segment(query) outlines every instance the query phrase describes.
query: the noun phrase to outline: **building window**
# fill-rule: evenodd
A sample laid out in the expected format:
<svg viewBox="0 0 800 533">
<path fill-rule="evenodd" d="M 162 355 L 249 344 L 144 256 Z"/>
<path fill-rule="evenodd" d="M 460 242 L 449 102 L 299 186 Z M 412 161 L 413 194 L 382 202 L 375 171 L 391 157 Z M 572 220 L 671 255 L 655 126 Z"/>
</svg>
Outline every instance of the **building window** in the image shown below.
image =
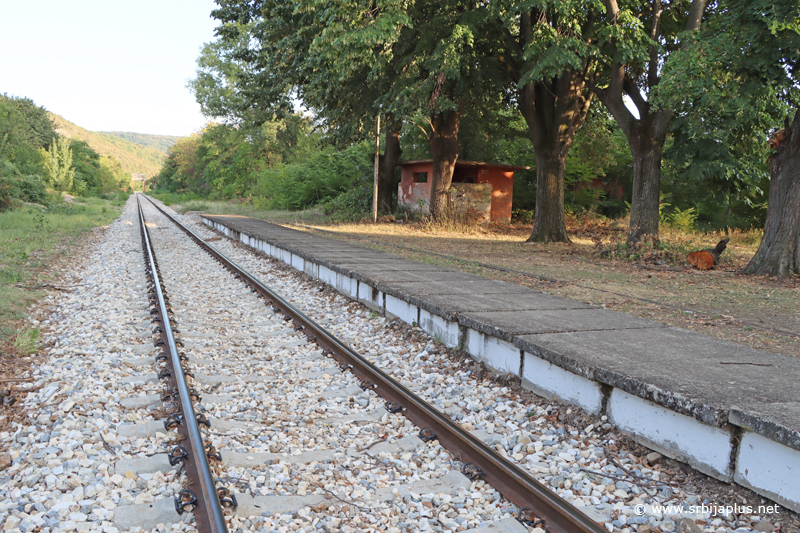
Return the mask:
<svg viewBox="0 0 800 533">
<path fill-rule="evenodd" d="M 428 181 L 428 173 L 426 172 L 415 172 L 417 173 L 413 173 L 413 181 L 417 183 L 427 183 Z"/>
</svg>

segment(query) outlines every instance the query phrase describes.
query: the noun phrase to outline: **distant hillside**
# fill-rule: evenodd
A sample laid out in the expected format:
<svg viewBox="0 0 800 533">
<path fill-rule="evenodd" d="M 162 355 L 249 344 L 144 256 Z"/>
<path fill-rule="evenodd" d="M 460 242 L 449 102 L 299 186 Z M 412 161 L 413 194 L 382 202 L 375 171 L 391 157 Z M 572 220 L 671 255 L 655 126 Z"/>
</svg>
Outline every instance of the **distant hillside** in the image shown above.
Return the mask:
<svg viewBox="0 0 800 533">
<path fill-rule="evenodd" d="M 173 146 L 182 137 L 174 136 L 156 135 L 127 132 L 97 132 L 106 135 L 110 135 L 121 138 L 139 145 L 155 149 L 165 154 L 167 154 L 169 148 Z"/>
<path fill-rule="evenodd" d="M 139 145 L 125 139 L 109 134 L 89 131 L 74 124 L 60 116 L 50 113 L 57 132 L 69 138 L 83 140 L 99 154 L 113 157 L 119 161 L 124 171 L 128 173 L 146 174 L 152 176 L 159 172 L 167 155 L 156 149 Z"/>
</svg>

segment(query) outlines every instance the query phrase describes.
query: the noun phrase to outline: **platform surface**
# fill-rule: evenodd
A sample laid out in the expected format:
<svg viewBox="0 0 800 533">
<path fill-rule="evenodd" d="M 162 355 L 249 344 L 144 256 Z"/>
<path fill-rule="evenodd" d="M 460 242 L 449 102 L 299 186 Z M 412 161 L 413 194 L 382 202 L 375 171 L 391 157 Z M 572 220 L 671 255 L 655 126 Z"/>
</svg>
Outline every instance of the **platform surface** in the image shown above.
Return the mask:
<svg viewBox="0 0 800 533">
<path fill-rule="evenodd" d="M 573 372 L 641 397 L 718 427 L 731 424 L 743 427 L 796 450 L 800 450 L 800 359 L 775 354 L 750 348 L 649 320 L 598 308 L 576 301 L 554 296 L 510 283 L 489 279 L 443 267 L 410 260 L 390 254 L 245 217 L 229 215 L 202 215 L 231 229 L 273 244 L 298 256 L 348 275 L 431 313 L 510 343 L 522 350 Z"/>
</svg>

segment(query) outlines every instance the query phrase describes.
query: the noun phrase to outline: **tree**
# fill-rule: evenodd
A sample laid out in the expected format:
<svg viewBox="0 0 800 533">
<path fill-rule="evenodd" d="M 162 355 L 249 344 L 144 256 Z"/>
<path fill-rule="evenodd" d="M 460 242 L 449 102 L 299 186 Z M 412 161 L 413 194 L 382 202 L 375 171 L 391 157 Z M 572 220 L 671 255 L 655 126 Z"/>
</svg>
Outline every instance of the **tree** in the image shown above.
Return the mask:
<svg viewBox="0 0 800 533">
<path fill-rule="evenodd" d="M 700 29 L 708 0 L 687 0 L 664 3 L 660 0 L 630 1 L 605 0 L 608 27 L 603 32 L 610 37 L 606 46 L 600 46 L 602 65 L 592 83 L 594 91 L 618 123 L 628 141 L 633 160 L 633 188 L 628 242 L 633 245 L 645 237 L 658 240 L 660 186 L 663 149 L 674 113 L 672 108 L 655 106 L 650 100 L 652 93 L 667 74 L 680 72 L 668 70 L 671 55 L 680 49 L 689 34 Z M 636 109 L 635 115 L 629 105 Z"/>
<path fill-rule="evenodd" d="M 475 2 L 456 0 L 442 2 L 388 3 L 379 5 L 364 3 L 360 10 L 350 5 L 330 8 L 327 1 L 315 0 L 307 2 L 311 7 L 325 12 L 324 29 L 311 48 L 312 55 L 323 59 L 321 71 L 331 73 L 335 81 L 346 80 L 355 73 L 361 73 L 375 87 L 374 102 L 381 111 L 395 117 L 426 116 L 425 132 L 433 161 L 429 207 L 435 218 L 448 211 L 449 193 L 454 168 L 459 155 L 458 132 L 461 114 L 466 106 L 480 105 L 487 94 L 499 92 L 500 88 L 496 74 L 487 61 L 488 51 L 499 42 L 496 33 L 486 20 L 487 10 L 479 8 Z"/>
<path fill-rule="evenodd" d="M 23 134 L 26 142 L 36 149 L 41 148 L 48 149 L 52 140 L 58 136 L 48 113 L 44 108 L 36 105 L 31 99 L 22 97 L 11 97 L 6 94 L 0 96 L 4 100 L 17 111 L 24 126 Z"/>
<path fill-rule="evenodd" d="M 296 2 L 287 3 L 268 0 L 234 1 L 220 0 L 218 9 L 211 14 L 222 23 L 217 29 L 218 41 L 206 46 L 198 62 L 198 77 L 190 83 L 206 114 L 217 117 L 236 117 L 239 125 L 257 125 L 289 115 L 297 98 L 316 114 L 316 118 L 327 132 L 326 141 L 339 146 L 347 146 L 372 135 L 376 114 L 382 111 L 385 136 L 385 148 L 380 160 L 379 189 L 379 208 L 385 212 L 392 208 L 394 172 L 401 153 L 399 138 L 402 120 L 381 109 L 377 99 L 382 92 L 376 87 L 385 81 L 368 78 L 366 67 L 334 74 L 326 65 L 333 59 L 325 53 L 313 55 L 310 50 L 315 40 L 323 37 L 323 31 L 341 15 L 335 8 L 316 9 L 312 3 Z M 368 7 L 347 11 L 348 19 L 372 16 L 372 10 Z"/>
<path fill-rule="evenodd" d="M 775 147 L 775 152 L 770 159 L 770 172 L 771 180 L 768 209 L 763 238 L 756 253 L 744 270 L 745 274 L 775 276 L 781 279 L 793 274 L 800 275 L 800 109 L 797 109 L 791 124 L 785 125 L 783 140 Z"/>
<path fill-rule="evenodd" d="M 488 7 L 502 23 L 505 48 L 503 54 L 494 59 L 494 67 L 509 81 L 518 107 L 527 124 L 536 162 L 536 204 L 534 228 L 528 241 L 551 242 L 568 242 L 564 214 L 564 190 L 566 161 L 578 130 L 585 120 L 593 97 L 586 80 L 595 67 L 590 44 L 598 38 L 594 33 L 598 7 L 591 1 L 526 1 L 512 0 L 508 2 L 489 3 Z"/>
<path fill-rule="evenodd" d="M 45 161 L 45 168 L 48 175 L 48 183 L 54 188 L 61 191 L 68 191 L 72 189 L 75 170 L 72 166 L 72 152 L 69 141 L 66 137 L 58 136 L 51 142 Z"/>
<path fill-rule="evenodd" d="M 723 175 L 739 189 L 752 188 L 754 180 L 748 176 L 762 173 L 767 135 L 772 130 L 771 152 L 768 158 L 770 185 L 768 208 L 763 239 L 756 254 L 744 269 L 745 273 L 783 277 L 800 272 L 800 2 L 796 0 L 723 0 L 710 7 L 709 20 L 699 32 L 687 37 L 664 72 L 665 81 L 654 92 L 655 102 L 676 112 L 676 140 L 695 161 L 707 160 L 696 165 L 699 172 L 714 170 Z M 782 122 L 785 129 L 775 133 L 776 126 Z"/>
<path fill-rule="evenodd" d="M 744 270 L 745 274 L 776 276 L 782 279 L 792 274 L 800 274 L 800 4 L 799 0 L 749 1 L 736 0 L 727 5 L 726 18 L 738 31 L 728 37 L 734 42 L 732 57 L 738 60 L 734 63 L 742 74 L 746 92 L 756 92 L 760 89 L 761 94 L 792 107 L 793 117 L 786 116 L 783 130 L 776 133 L 771 144 L 774 151 L 769 158 L 770 182 L 769 203 L 762 241 L 756 253 Z"/>
</svg>

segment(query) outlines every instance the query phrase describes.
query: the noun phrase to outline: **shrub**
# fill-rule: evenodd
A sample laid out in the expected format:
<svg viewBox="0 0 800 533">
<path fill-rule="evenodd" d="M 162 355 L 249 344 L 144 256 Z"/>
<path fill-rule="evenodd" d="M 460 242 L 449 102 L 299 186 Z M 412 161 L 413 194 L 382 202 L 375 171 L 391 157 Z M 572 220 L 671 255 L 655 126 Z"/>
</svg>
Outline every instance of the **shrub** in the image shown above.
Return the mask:
<svg viewBox="0 0 800 533">
<path fill-rule="evenodd" d="M 350 203 L 353 207 L 358 203 L 357 199 L 366 195 L 367 203 L 371 197 L 371 188 L 367 192 L 363 186 L 359 186 L 363 180 L 371 180 L 373 168 L 370 143 L 363 143 L 339 152 L 326 150 L 311 157 L 306 162 L 289 164 L 280 164 L 261 172 L 250 192 L 251 196 L 260 199 L 256 202 L 268 208 L 297 210 L 328 201 L 346 192 L 350 193 L 349 200 L 343 198 L 342 205 L 343 209 Z"/>
<path fill-rule="evenodd" d="M 6 161 L 0 164 L 0 211 L 8 210 L 17 206 L 22 202 L 38 203 L 42 204 L 46 202 L 47 196 L 46 190 L 42 180 L 39 176 L 33 175 L 22 175 L 12 163 Z"/>
<path fill-rule="evenodd" d="M 689 232 L 695 229 L 695 225 L 698 215 L 694 207 L 690 207 L 684 210 L 676 208 L 675 212 L 668 215 L 666 215 L 666 224 L 680 231 Z"/>
</svg>

